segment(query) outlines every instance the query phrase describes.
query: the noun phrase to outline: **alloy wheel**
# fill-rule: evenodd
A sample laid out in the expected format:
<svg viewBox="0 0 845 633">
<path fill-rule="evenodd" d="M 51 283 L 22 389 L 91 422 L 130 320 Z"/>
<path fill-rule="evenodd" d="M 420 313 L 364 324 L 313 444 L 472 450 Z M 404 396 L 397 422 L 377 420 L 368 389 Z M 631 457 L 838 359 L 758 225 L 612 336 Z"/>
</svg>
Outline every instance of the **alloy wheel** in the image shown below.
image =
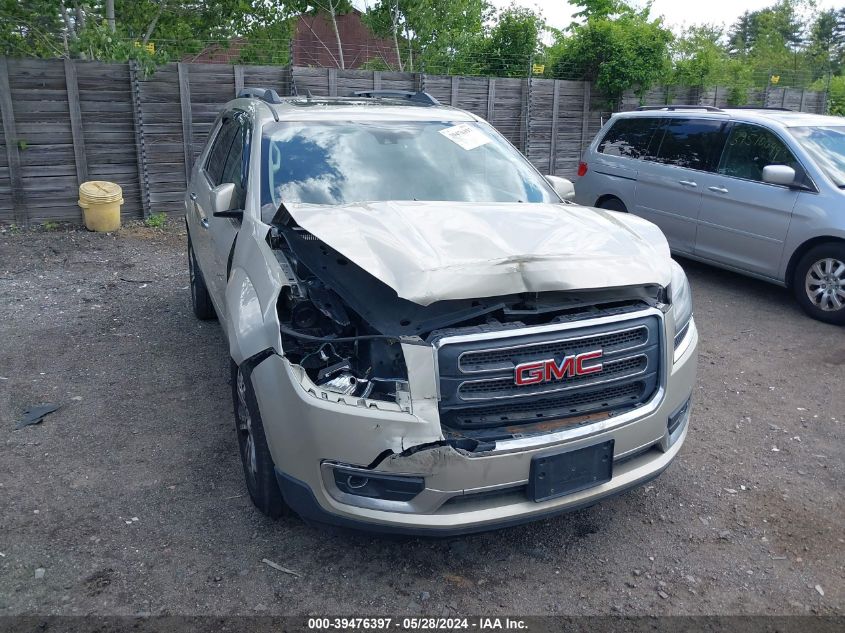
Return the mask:
<svg viewBox="0 0 845 633">
<path fill-rule="evenodd" d="M 238 369 L 236 378 L 237 406 L 237 425 L 241 449 L 243 454 L 244 463 L 247 467 L 250 478 L 255 482 L 258 470 L 255 444 L 251 417 L 247 403 L 246 384 L 244 375 L 242 371 Z"/>
<path fill-rule="evenodd" d="M 835 258 L 824 258 L 814 263 L 808 270 L 805 280 L 805 290 L 809 299 L 814 306 L 826 312 L 841 310 L 845 304 L 845 263 Z"/>
</svg>

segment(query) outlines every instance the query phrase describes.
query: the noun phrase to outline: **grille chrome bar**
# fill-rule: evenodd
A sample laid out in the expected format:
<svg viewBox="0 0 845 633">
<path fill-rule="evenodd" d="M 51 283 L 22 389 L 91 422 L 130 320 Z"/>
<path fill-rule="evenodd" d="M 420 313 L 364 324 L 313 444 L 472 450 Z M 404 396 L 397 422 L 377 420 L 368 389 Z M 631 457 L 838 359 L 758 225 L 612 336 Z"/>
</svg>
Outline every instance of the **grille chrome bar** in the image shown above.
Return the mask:
<svg viewBox="0 0 845 633">
<path fill-rule="evenodd" d="M 462 400 L 469 401 L 485 401 L 527 397 L 544 395 L 607 384 L 640 376 L 648 371 L 648 357 L 644 354 L 639 354 L 604 363 L 604 370 L 600 373 L 605 375 L 615 365 L 642 359 L 643 365 L 632 372 L 606 379 L 597 379 L 591 375 L 583 378 L 579 377 L 559 381 L 553 385 L 545 382 L 541 387 L 552 387 L 541 390 L 531 389 L 537 385 L 531 385 L 524 387 L 515 387 L 512 379 L 474 380 L 462 382 L 458 388 L 458 393 Z M 464 385 L 488 384 L 492 383 L 507 383 L 507 387 L 519 392 L 511 394 L 495 396 L 491 395 L 476 397 L 465 395 Z"/>
<path fill-rule="evenodd" d="M 472 363 L 468 360 L 483 355 L 503 355 L 517 356 L 506 352 L 519 352 L 519 356 L 526 356 L 534 354 L 546 353 L 550 356 L 560 352 L 553 349 L 546 351 L 535 348 L 559 348 L 584 345 L 585 347 L 591 342 L 605 337 L 601 335 L 587 335 L 585 336 L 567 337 L 545 342 L 524 344 L 461 352 L 458 361 L 458 365 L 461 373 L 466 374 L 485 373 L 510 369 L 514 368 L 517 363 L 510 361 L 503 361 L 500 366 L 481 369 L 472 369 L 483 363 L 479 362 Z M 616 331 L 612 334 L 619 336 L 628 336 L 634 344 L 623 347 L 608 346 L 607 351 L 618 353 L 637 350 L 649 344 L 649 329 L 645 326 L 638 326 Z"/>
</svg>

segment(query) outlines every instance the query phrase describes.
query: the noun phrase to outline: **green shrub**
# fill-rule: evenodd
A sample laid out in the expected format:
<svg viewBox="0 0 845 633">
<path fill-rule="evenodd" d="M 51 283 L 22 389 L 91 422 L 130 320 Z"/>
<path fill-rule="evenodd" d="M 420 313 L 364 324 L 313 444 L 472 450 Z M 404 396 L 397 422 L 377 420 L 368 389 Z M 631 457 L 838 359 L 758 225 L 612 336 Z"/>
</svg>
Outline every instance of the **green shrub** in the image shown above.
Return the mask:
<svg viewBox="0 0 845 633">
<path fill-rule="evenodd" d="M 167 223 L 167 216 L 163 211 L 158 213 L 154 213 L 152 214 L 144 220 L 144 225 L 149 228 L 163 228 Z"/>
</svg>

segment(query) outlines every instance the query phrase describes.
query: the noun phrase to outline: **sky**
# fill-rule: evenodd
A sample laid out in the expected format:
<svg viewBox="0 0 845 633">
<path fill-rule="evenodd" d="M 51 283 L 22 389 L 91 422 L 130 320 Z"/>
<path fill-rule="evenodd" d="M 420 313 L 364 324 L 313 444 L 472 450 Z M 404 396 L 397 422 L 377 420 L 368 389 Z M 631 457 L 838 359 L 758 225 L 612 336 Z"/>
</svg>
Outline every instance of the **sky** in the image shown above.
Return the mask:
<svg viewBox="0 0 845 633">
<path fill-rule="evenodd" d="M 732 25 L 743 12 L 757 10 L 775 4 L 775 0 L 654 0 L 652 7 L 652 15 L 663 15 L 665 24 L 677 32 L 685 25 L 708 23 L 720 25 Z M 516 4 L 537 10 L 542 14 L 549 25 L 556 28 L 564 28 L 572 22 L 571 15 L 579 9 L 561 0 L 515 0 Z M 845 0 L 817 0 L 817 5 L 820 10 L 845 6 Z M 512 0 L 491 0 L 493 5 L 500 9 L 505 8 L 511 4 Z M 631 4 L 642 7 L 646 4 L 645 0 L 631 0 Z"/>
</svg>

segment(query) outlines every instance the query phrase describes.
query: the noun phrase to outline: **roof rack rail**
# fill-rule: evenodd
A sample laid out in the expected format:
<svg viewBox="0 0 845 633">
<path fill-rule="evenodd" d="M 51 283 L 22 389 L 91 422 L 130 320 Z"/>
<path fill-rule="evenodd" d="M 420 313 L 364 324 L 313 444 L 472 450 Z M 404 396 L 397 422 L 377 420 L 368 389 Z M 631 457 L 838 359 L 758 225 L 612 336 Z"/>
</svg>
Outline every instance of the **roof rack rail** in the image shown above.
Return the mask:
<svg viewBox="0 0 845 633">
<path fill-rule="evenodd" d="M 665 110 L 669 111 L 684 110 L 702 110 L 712 112 L 725 112 L 722 108 L 712 106 L 700 105 L 676 105 L 655 106 L 641 106 L 637 108 L 637 111 L 646 111 Z"/>
<path fill-rule="evenodd" d="M 237 95 L 237 98 L 257 98 L 269 103 L 275 104 L 282 103 L 282 100 L 278 94 L 274 89 L 258 87 L 243 88 Z"/>
<path fill-rule="evenodd" d="M 370 98 L 395 98 L 406 99 L 422 105 L 433 106 L 437 106 L 441 105 L 439 101 L 429 93 L 421 91 L 416 91 L 390 90 L 387 89 L 383 90 L 373 90 L 355 91 L 352 96 Z"/>
<path fill-rule="evenodd" d="M 777 111 L 794 112 L 794 110 L 790 108 L 782 107 L 770 107 L 760 106 L 746 105 L 744 106 L 729 106 L 729 109 L 742 110 L 756 110 L 773 111 Z"/>
</svg>

